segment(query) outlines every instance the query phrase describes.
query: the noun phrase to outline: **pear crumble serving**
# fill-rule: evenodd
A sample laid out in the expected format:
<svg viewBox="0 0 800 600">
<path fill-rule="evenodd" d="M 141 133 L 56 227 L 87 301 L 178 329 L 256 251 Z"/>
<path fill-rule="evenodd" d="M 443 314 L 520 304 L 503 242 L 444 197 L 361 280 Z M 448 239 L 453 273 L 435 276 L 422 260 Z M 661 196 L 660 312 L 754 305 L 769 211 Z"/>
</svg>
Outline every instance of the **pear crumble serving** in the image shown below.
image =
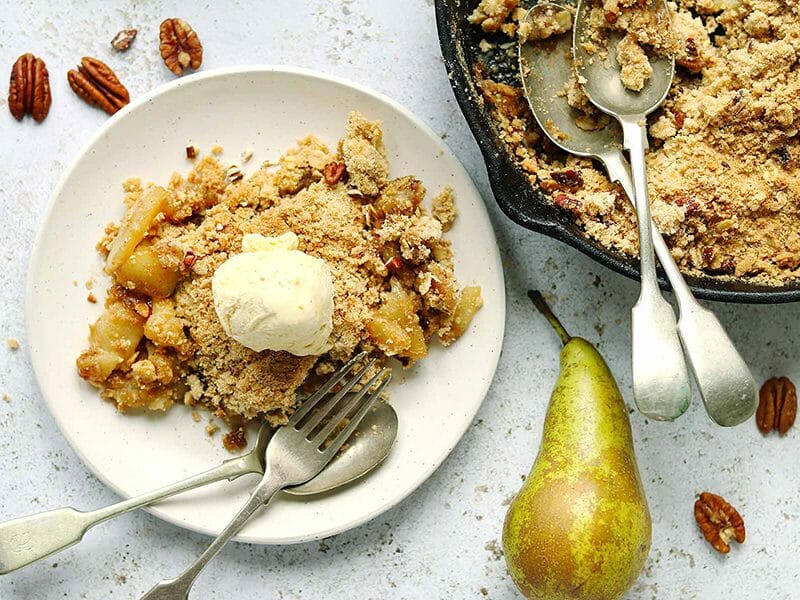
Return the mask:
<svg viewBox="0 0 800 600">
<path fill-rule="evenodd" d="M 126 213 L 120 224 L 111 224 L 98 246 L 112 279 L 103 313 L 90 329 L 89 346 L 77 360 L 78 372 L 123 412 L 135 409 L 166 410 L 175 403 L 206 408 L 235 427 L 261 417 L 274 425 L 283 424 L 295 407 L 297 391 L 311 387 L 362 350 L 378 360 L 375 372 L 394 356 L 407 366 L 425 357 L 434 336 L 447 346 L 463 334 L 482 302 L 479 287 L 459 288 L 454 275 L 450 242 L 442 237 L 457 215 L 451 188 L 444 188 L 432 201 L 432 215 L 421 206 L 427 190 L 413 175 L 390 180 L 380 124 L 351 112 L 344 137 L 334 152 L 312 135 L 301 140 L 274 165 L 266 163 L 246 179 L 236 166 L 226 168 L 213 157 L 200 158 L 187 176 L 174 175 L 167 186 L 143 185 L 136 179 L 124 182 Z"/>
<path fill-rule="evenodd" d="M 786 0 L 677 0 L 670 3 L 672 43 L 661 37 L 652 45 L 673 50 L 677 66 L 674 84 L 664 106 L 648 118 L 650 149 L 647 159 L 652 215 L 682 270 L 689 274 L 735 278 L 775 286 L 800 276 L 800 147 L 797 116 L 800 112 L 800 4 Z M 518 78 L 515 38 L 531 36 L 521 19 L 526 9 L 519 1 L 502 3 L 503 11 L 481 20 L 492 1 L 479 2 L 471 20 L 485 31 L 475 77 L 501 137 L 526 176 L 591 237 L 609 248 L 634 256 L 639 252 L 634 211 L 620 188 L 610 183 L 601 167 L 590 160 L 564 154 L 548 141 L 531 115 Z M 629 16 L 637 4 L 634 0 L 595 0 L 592 11 L 598 27 L 635 32 Z M 575 110 L 578 125 L 586 129 L 602 127 L 608 120 L 591 107 L 575 80 L 566 86 L 564 94 Z M 647 40 L 631 39 L 619 49 L 630 66 L 631 88 L 646 84 L 648 66 L 641 51 Z"/>
</svg>

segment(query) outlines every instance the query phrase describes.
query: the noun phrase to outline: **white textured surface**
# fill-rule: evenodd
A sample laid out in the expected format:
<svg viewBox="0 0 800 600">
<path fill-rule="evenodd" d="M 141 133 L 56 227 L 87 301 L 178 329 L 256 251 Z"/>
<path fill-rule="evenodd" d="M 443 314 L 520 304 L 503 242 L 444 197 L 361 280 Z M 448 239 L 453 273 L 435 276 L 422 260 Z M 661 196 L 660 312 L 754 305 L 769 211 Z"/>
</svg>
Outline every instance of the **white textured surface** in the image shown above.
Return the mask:
<svg viewBox="0 0 800 600">
<path fill-rule="evenodd" d="M 444 136 L 489 200 L 505 262 L 509 308 L 505 349 L 495 382 L 475 423 L 443 467 L 407 501 L 370 524 L 331 539 L 295 547 L 228 546 L 196 584 L 194 598 L 516 598 L 497 546 L 506 503 L 528 470 L 540 438 L 541 417 L 557 372 L 557 340 L 532 310 L 524 292 L 531 286 L 553 293 L 558 311 L 571 330 L 599 344 L 629 401 L 629 309 L 636 297 L 636 286 L 560 244 L 509 223 L 493 205 L 480 155 L 452 96 L 439 53 L 432 6 L 426 0 L 342 2 L 273 0 L 269 3 L 84 3 L 72 8 L 63 2 L 0 2 L 0 71 L 7 72 L 18 55 L 29 50 L 46 59 L 55 98 L 46 124 L 18 123 L 0 105 L 0 136 L 3 146 L 0 188 L 0 340 L 19 338 L 22 348 L 14 353 L 0 343 L 0 392 L 10 395 L 10 403 L 0 402 L 0 459 L 5 464 L 0 482 L 0 519 L 67 505 L 90 509 L 117 499 L 84 469 L 47 414 L 28 363 L 23 326 L 23 293 L 27 261 L 35 231 L 55 181 L 105 115 L 81 103 L 69 90 L 64 75 L 84 54 L 108 60 L 135 96 L 172 78 L 157 55 L 157 26 L 164 17 L 181 16 L 197 29 L 205 48 L 204 69 L 244 63 L 283 63 L 308 67 L 354 79 L 398 99 Z M 628 598 L 795 598 L 800 581 L 797 493 L 800 477 L 796 456 L 797 429 L 782 439 L 760 436 L 752 422 L 730 431 L 713 426 L 696 401 L 689 413 L 676 424 L 654 424 L 632 414 L 640 465 L 655 525 L 649 564 Z M 32 567 L 0 578 L 0 599 L 132 598 L 189 562 L 210 541 L 139 512 L 96 527 L 79 546 Z M 798 378 L 798 306 L 758 307 L 714 305 L 760 381 L 773 374 Z M 748 527 L 748 541 L 723 559 L 701 540 L 692 517 L 693 495 L 705 489 L 722 494 L 740 509 Z M 114 56 L 107 42 L 120 28 L 138 26 L 140 34 L 128 54 Z"/>
</svg>

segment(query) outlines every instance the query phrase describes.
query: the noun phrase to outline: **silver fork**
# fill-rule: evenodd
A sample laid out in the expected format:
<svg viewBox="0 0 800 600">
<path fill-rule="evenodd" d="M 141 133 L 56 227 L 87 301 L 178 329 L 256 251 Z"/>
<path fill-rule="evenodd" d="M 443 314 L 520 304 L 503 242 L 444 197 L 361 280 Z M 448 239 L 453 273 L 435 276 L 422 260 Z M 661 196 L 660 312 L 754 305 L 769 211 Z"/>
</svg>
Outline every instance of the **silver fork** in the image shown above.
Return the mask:
<svg viewBox="0 0 800 600">
<path fill-rule="evenodd" d="M 376 361 L 371 360 L 349 379 L 343 382 L 340 390 L 311 414 L 312 409 L 340 382 L 352 371 L 356 364 L 366 356 L 362 353 L 352 359 L 338 371 L 294 413 L 287 424 L 276 431 L 266 447 L 264 476 L 251 494 L 250 499 L 205 551 L 178 577 L 160 582 L 145 594 L 141 600 L 186 600 L 195 580 L 203 569 L 244 526 L 249 519 L 281 489 L 306 482 L 318 474 L 333 458 L 361 422 L 391 379 L 391 372 L 387 369 L 382 370 L 363 385 L 359 391 L 351 395 L 338 407 L 342 399 L 362 378 Z M 348 423 L 328 444 L 327 439 L 334 431 L 354 411 Z M 369 390 L 381 381 L 373 393 Z"/>
</svg>

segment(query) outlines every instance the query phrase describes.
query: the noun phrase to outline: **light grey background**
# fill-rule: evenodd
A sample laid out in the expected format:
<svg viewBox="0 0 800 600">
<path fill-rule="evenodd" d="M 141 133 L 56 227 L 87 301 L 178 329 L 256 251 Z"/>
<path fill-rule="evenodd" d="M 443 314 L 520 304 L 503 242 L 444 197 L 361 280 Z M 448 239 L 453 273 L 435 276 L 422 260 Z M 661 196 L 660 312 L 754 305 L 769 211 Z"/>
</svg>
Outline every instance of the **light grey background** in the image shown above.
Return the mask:
<svg viewBox="0 0 800 600">
<path fill-rule="evenodd" d="M 536 455 L 544 409 L 557 373 L 559 348 L 554 334 L 530 306 L 524 292 L 531 286 L 550 292 L 568 329 L 599 344 L 630 403 L 629 311 L 637 295 L 636 284 L 608 271 L 568 247 L 510 224 L 494 205 L 479 151 L 453 98 L 439 52 L 431 0 L 388 0 L 232 2 L 0 2 L 0 77 L 21 53 L 31 52 L 47 61 L 55 101 L 45 124 L 17 123 L 0 105 L 0 343 L 0 391 L 11 399 L 0 403 L 0 519 L 67 505 L 90 509 L 118 499 L 85 470 L 48 415 L 32 374 L 26 347 L 23 315 L 26 268 L 35 233 L 55 182 L 106 115 L 82 103 L 69 89 L 64 75 L 84 54 L 107 60 L 135 97 L 172 79 L 157 53 L 157 27 L 164 17 L 182 16 L 196 28 L 205 48 L 203 69 L 250 63 L 296 64 L 359 81 L 399 100 L 443 136 L 468 169 L 488 203 L 504 259 L 509 300 L 505 347 L 494 384 L 473 426 L 440 470 L 405 502 L 365 526 L 324 541 L 292 547 L 259 547 L 233 543 L 204 573 L 195 588 L 193 598 L 516 598 L 516 590 L 506 575 L 498 540 L 506 507 Z M 752 421 L 734 430 L 721 430 L 708 420 L 697 400 L 688 413 L 676 424 L 656 424 L 632 414 L 639 462 L 654 520 L 653 545 L 648 565 L 628 598 L 794 598 L 800 585 L 797 429 L 783 438 L 761 436 Z M 163 576 L 174 575 L 210 541 L 139 512 L 95 528 L 81 545 L 34 566 L 0 578 L 0 599 L 135 598 Z M 798 307 L 714 306 L 751 366 L 759 383 L 772 374 L 798 378 Z M 747 543 L 721 558 L 702 540 L 692 517 L 693 496 L 704 489 L 722 494 L 741 510 L 747 525 Z M 115 55 L 107 43 L 120 28 L 139 27 L 139 36 L 127 54 Z M 6 349 L 5 338 L 20 339 L 19 351 Z"/>
</svg>

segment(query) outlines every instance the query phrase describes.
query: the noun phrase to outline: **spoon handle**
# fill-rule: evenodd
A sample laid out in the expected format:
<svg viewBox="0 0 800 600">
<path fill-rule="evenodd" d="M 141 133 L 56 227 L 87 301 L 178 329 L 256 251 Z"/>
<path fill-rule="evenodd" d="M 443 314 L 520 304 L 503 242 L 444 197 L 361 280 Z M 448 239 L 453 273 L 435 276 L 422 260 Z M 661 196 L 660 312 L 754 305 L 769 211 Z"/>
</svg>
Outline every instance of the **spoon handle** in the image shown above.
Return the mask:
<svg viewBox="0 0 800 600">
<path fill-rule="evenodd" d="M 678 329 L 708 415 L 717 424 L 728 427 L 738 425 L 752 417 L 758 405 L 758 394 L 755 381 L 747 365 L 716 316 L 695 299 L 679 270 L 663 239 L 660 235 L 654 236 L 654 244 L 673 289 L 679 306 L 680 314 L 678 322 Z"/>
<path fill-rule="evenodd" d="M 641 272 L 641 294 L 632 311 L 633 354 L 632 363 L 634 397 L 638 408 L 645 416 L 658 420 L 674 420 L 686 411 L 691 399 L 691 390 L 684 355 L 678 335 L 674 311 L 661 293 L 657 281 L 646 173 L 645 156 L 647 140 L 643 116 L 620 118 L 624 136 L 624 146 L 630 151 L 632 177 L 639 236 Z"/>
<path fill-rule="evenodd" d="M 752 417 L 758 403 L 757 387 L 748 367 L 716 316 L 709 310 L 701 305 L 693 295 L 658 229 L 652 223 L 652 238 L 655 251 L 675 295 L 679 309 L 678 331 L 699 391 L 708 414 L 713 421 L 722 426 L 735 426 Z M 617 181 L 630 198 L 635 198 L 630 168 L 621 153 L 601 157 L 613 182 Z"/>
<path fill-rule="evenodd" d="M 85 512 L 70 508 L 52 510 L 0 523 L 0 575 L 8 573 L 74 545 L 81 541 L 87 530 L 96 524 L 179 493 L 225 479 L 231 480 L 248 473 L 263 472 L 260 460 L 252 453 L 226 461 L 217 467 L 162 488 L 93 511 Z"/>
</svg>

